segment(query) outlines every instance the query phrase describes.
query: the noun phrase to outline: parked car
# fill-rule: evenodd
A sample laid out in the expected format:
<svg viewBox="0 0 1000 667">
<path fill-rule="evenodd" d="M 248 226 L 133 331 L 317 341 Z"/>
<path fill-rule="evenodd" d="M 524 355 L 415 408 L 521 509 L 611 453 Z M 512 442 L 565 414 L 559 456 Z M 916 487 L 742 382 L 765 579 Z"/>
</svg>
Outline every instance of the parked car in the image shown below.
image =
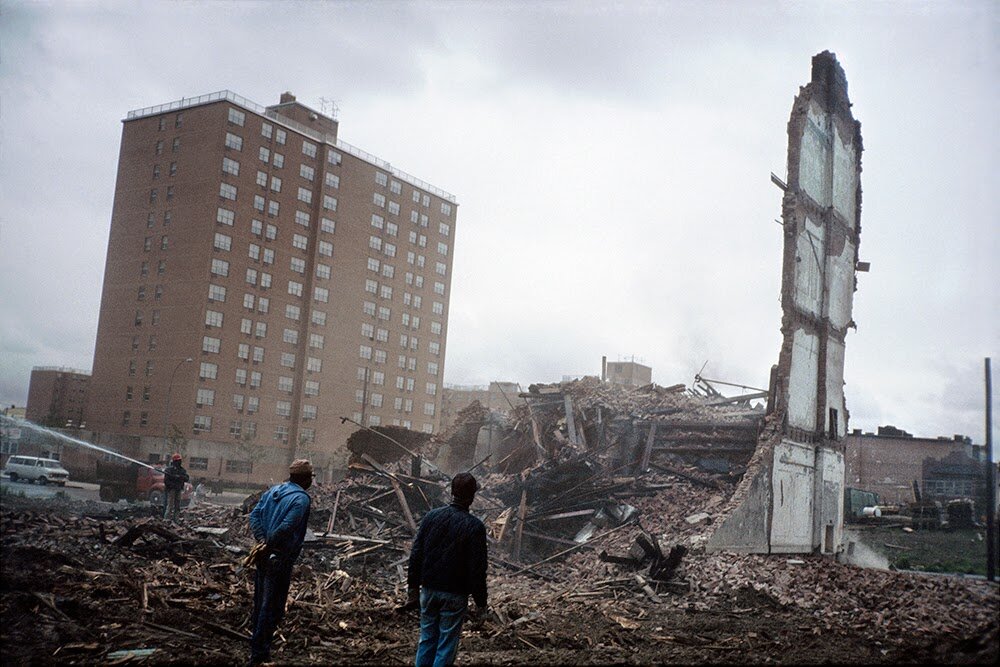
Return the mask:
<svg viewBox="0 0 1000 667">
<path fill-rule="evenodd" d="M 43 485 L 51 482 L 64 487 L 69 478 L 69 473 L 58 460 L 26 456 L 16 455 L 10 457 L 7 462 L 4 471 L 13 482 L 23 479 L 30 482 L 35 481 Z"/>
</svg>

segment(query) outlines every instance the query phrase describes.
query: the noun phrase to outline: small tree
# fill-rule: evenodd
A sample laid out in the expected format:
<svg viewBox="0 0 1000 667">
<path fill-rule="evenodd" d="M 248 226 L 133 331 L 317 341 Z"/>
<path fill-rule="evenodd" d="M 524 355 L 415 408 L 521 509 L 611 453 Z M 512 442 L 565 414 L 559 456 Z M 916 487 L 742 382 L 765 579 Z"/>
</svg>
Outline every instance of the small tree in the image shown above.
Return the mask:
<svg viewBox="0 0 1000 667">
<path fill-rule="evenodd" d="M 255 430 L 254 432 L 248 433 L 244 432 L 237 436 L 238 450 L 241 458 L 249 463 L 247 470 L 247 484 L 249 485 L 254 464 L 265 459 L 268 456 L 267 447 L 257 442 L 257 434 Z"/>
<path fill-rule="evenodd" d="M 60 419 L 54 412 L 50 412 L 46 417 L 41 420 L 40 425 L 49 428 L 60 428 L 65 426 L 65 421 Z"/>
<path fill-rule="evenodd" d="M 186 460 L 187 456 L 187 450 L 188 440 L 181 428 L 171 423 L 170 429 L 170 433 L 168 437 L 168 443 L 171 450 L 165 453 L 168 460 L 172 453 L 180 453 Z"/>
<path fill-rule="evenodd" d="M 321 482 L 325 481 L 325 470 L 329 462 L 329 457 L 327 453 L 318 448 L 315 441 L 310 441 L 305 435 L 300 435 L 292 459 L 304 458 L 308 459 L 313 465 L 317 480 Z"/>
</svg>

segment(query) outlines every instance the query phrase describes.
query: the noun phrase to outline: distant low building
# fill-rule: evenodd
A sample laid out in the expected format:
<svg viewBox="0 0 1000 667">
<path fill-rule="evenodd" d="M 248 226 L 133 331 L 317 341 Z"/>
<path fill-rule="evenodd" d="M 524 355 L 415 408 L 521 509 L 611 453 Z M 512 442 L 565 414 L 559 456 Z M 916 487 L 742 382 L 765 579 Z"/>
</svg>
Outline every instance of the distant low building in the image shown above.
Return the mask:
<svg viewBox="0 0 1000 667">
<path fill-rule="evenodd" d="M 91 377 L 88 372 L 62 367 L 33 367 L 31 375 L 25 419 L 46 427 L 69 428 L 80 428 L 85 425 L 84 411 L 86 406 Z"/>
<path fill-rule="evenodd" d="M 876 433 L 863 433 L 858 428 L 845 437 L 845 482 L 847 487 L 877 492 L 882 503 L 907 503 L 913 500 L 913 481 L 917 482 L 921 493 L 928 498 L 943 501 L 956 498 L 978 498 L 985 493 L 985 452 L 982 446 L 973 444 L 969 437 L 958 435 L 952 437 L 920 438 L 893 426 L 881 426 Z"/>
<path fill-rule="evenodd" d="M 26 419 L 26 407 L 20 407 L 12 405 L 4 408 L 0 411 L 5 416 L 15 419 Z"/>
<path fill-rule="evenodd" d="M 612 384 L 636 387 L 647 385 L 652 382 L 652 368 L 634 361 L 604 362 L 602 379 Z"/>
<path fill-rule="evenodd" d="M 0 464 L 5 464 L 6 460 L 9 455 L 18 453 L 18 446 L 24 430 L 18 426 L 4 419 L 0 425 Z M 26 408 L 12 405 L 0 409 L 0 414 L 11 419 L 21 420 L 25 419 Z"/>
</svg>

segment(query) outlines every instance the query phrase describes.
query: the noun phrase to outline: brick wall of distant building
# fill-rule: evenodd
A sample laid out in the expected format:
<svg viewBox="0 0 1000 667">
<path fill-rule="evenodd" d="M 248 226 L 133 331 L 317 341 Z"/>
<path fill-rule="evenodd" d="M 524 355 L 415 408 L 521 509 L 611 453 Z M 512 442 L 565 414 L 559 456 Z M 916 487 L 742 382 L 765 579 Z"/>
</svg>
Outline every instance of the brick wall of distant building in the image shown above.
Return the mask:
<svg viewBox="0 0 1000 667">
<path fill-rule="evenodd" d="M 46 426 L 63 427 L 80 427 L 85 421 L 85 411 L 88 395 L 90 375 L 84 372 L 63 368 L 35 367 L 31 373 L 25 418 L 34 423 Z"/>
<path fill-rule="evenodd" d="M 982 475 L 982 447 L 971 443 L 968 438 L 961 436 L 950 438 L 918 438 L 893 427 L 883 427 L 875 434 L 856 431 L 844 437 L 845 455 L 845 486 L 877 492 L 882 503 L 907 503 L 913 500 L 913 481 L 917 481 L 921 492 L 935 498 L 971 497 L 978 489 L 976 477 Z"/>
</svg>

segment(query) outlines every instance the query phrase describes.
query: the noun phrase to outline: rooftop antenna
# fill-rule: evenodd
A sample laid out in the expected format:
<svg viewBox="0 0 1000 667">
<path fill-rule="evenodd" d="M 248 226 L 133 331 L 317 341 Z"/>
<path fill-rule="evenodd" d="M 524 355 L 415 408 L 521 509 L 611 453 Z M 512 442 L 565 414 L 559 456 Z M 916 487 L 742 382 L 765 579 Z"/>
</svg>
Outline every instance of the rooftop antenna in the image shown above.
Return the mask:
<svg viewBox="0 0 1000 667">
<path fill-rule="evenodd" d="M 336 120 L 339 108 L 335 100 L 324 97 L 320 98 L 320 109 L 323 114 L 331 118 Z"/>
</svg>

